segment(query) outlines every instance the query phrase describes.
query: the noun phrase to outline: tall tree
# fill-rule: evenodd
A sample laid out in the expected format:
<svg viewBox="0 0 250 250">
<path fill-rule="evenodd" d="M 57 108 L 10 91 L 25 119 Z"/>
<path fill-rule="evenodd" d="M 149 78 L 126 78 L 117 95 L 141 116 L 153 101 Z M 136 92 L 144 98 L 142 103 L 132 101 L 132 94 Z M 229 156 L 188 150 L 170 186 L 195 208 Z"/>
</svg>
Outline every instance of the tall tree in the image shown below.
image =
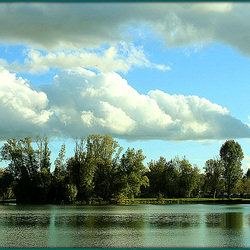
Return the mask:
<svg viewBox="0 0 250 250">
<path fill-rule="evenodd" d="M 179 183 L 180 193 L 179 191 L 180 196 L 185 197 L 190 197 L 191 195 L 195 195 L 193 191 L 198 187 L 199 183 L 199 169 L 196 167 L 193 168 L 191 164 L 189 162 L 184 156 L 183 159 L 179 161 L 179 175 L 180 173 L 179 179 Z"/>
<path fill-rule="evenodd" d="M 175 160 L 170 160 L 168 163 L 164 157 L 159 157 L 161 158 L 157 161 L 152 161 L 148 164 L 149 170 L 148 174 L 147 175 L 149 179 L 151 195 L 155 197 L 156 196 L 160 194 L 161 194 L 167 197 L 174 197 L 178 196 L 178 181 L 179 175 L 178 171 L 176 167 L 177 166 Z"/>
<path fill-rule="evenodd" d="M 39 169 L 41 177 L 41 186 L 43 199 L 44 203 L 47 199 L 48 194 L 50 189 L 51 182 L 51 178 L 52 178 L 50 169 L 51 165 L 50 157 L 51 153 L 51 152 L 48 145 L 48 139 L 45 135 L 43 138 L 37 137 L 37 141 L 39 160 Z"/>
<path fill-rule="evenodd" d="M 220 157 L 222 161 L 223 165 L 223 175 L 225 182 L 227 190 L 228 196 L 228 198 L 230 198 L 231 192 L 232 189 L 236 187 L 238 181 L 242 176 L 242 172 L 241 165 L 242 165 L 241 161 L 243 160 L 244 156 L 242 149 L 239 143 L 234 141 L 235 140 L 228 140 L 221 146 L 220 151 Z"/>
<path fill-rule="evenodd" d="M 215 198 L 217 193 L 222 190 L 223 184 L 222 177 L 223 171 L 223 167 L 222 163 L 220 159 L 216 158 L 217 159 L 211 159 L 206 161 L 204 169 L 205 171 L 205 186 L 206 190 L 213 193 L 213 197 Z"/>
<path fill-rule="evenodd" d="M 94 134 L 87 137 L 87 141 L 86 145 L 87 151 L 87 156 L 90 160 L 92 166 L 93 164 L 96 168 L 94 179 L 95 184 L 94 191 L 97 197 L 99 197 L 105 200 L 110 200 L 116 192 L 115 187 L 115 178 L 117 171 L 117 162 L 122 149 L 119 145 L 118 142 L 111 137 L 107 135 L 102 136 Z"/>
<path fill-rule="evenodd" d="M 104 200 L 110 200 L 115 193 L 117 193 L 115 189 L 117 187 L 115 179 L 117 175 L 117 168 L 119 161 L 119 155 L 122 149 L 117 142 L 111 137 L 107 135 L 101 136 L 102 135 L 91 134 L 86 139 L 82 138 L 80 141 L 76 140 L 75 156 L 69 159 L 67 163 L 69 174 L 71 184 L 75 184 L 78 190 L 77 198 L 79 199 L 88 200 L 95 195 L 95 198 L 100 198 Z"/>
<path fill-rule="evenodd" d="M 166 186 L 166 178 L 165 173 L 167 160 L 163 157 L 159 157 L 161 158 L 157 161 L 156 162 L 151 160 L 148 164 L 149 171 L 148 175 L 150 186 L 151 194 L 154 196 L 161 194 L 165 196 L 166 189 L 165 184 Z"/>
<path fill-rule="evenodd" d="M 75 185 L 78 191 L 77 195 L 77 199 L 81 200 L 85 200 L 88 201 L 91 197 L 93 195 L 94 183 L 94 177 L 96 169 L 96 167 L 93 162 L 93 157 L 92 159 L 90 155 L 87 155 L 86 148 L 86 142 L 85 138 L 78 139 L 76 139 L 75 142 L 75 152 L 74 156 L 68 159 L 67 164 L 67 170 L 69 179 L 68 182 Z"/>
<path fill-rule="evenodd" d="M 122 180 L 122 187 L 121 192 L 128 196 L 132 198 L 140 193 L 141 189 L 142 186 L 146 187 L 149 186 L 149 182 L 148 178 L 145 174 L 146 172 L 146 168 L 143 163 L 143 162 L 146 157 L 143 155 L 142 150 L 135 151 L 134 147 L 133 149 L 128 148 L 126 152 L 122 155 L 120 162 L 119 169 L 120 174 L 121 172 Z"/>
<path fill-rule="evenodd" d="M 65 164 L 66 152 L 66 145 L 63 143 L 59 152 L 58 156 L 55 160 L 54 162 L 55 168 L 55 169 L 59 169 L 57 170 L 59 171 L 61 176 L 65 176 L 66 168 Z"/>
<path fill-rule="evenodd" d="M 172 159 L 166 163 L 165 168 L 164 177 L 165 175 L 165 183 L 166 181 L 165 188 L 165 192 L 167 197 L 177 197 L 178 195 L 178 191 L 179 187 L 178 186 L 180 175 L 177 168 L 178 166 L 176 159 Z"/>
<path fill-rule="evenodd" d="M 66 147 L 64 143 L 63 145 L 62 145 L 57 158 L 55 159 L 54 164 L 55 168 L 53 172 L 52 177 L 50 189 L 50 199 L 55 201 L 58 202 L 62 200 L 65 200 L 66 188 L 65 190 L 66 184 L 65 185 L 66 169 L 66 164 L 65 160 L 66 154 Z"/>
<path fill-rule="evenodd" d="M 17 202 L 22 203 L 30 203 L 39 202 L 40 197 L 39 192 L 40 178 L 38 170 L 37 152 L 32 148 L 31 143 L 32 142 L 30 138 L 26 138 L 18 141 L 15 139 L 10 139 L 5 143 L 1 149 L 1 159 L 9 161 L 8 170 L 12 175 L 16 184 L 14 190 L 15 195 Z"/>
</svg>

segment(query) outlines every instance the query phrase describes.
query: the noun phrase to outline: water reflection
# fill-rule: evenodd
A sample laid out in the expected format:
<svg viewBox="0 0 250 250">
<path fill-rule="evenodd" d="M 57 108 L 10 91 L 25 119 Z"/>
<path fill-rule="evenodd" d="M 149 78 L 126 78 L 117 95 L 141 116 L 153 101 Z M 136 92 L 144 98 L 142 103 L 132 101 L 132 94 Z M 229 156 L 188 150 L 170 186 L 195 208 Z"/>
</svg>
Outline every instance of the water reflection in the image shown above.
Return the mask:
<svg viewBox="0 0 250 250">
<path fill-rule="evenodd" d="M 150 218 L 150 223 L 152 227 L 157 227 L 161 228 L 168 227 L 173 227 L 178 228 L 185 227 L 198 226 L 200 223 L 200 216 L 199 214 L 179 213 L 177 214 L 162 214 L 158 215 L 158 214 Z"/>
<path fill-rule="evenodd" d="M 220 233 L 219 235 L 215 235 L 215 239 L 213 240 L 219 240 L 224 247 L 242 247 L 245 245 L 244 240 L 244 213 L 242 212 L 231 212 L 227 213 L 222 213 L 210 214 L 210 213 L 206 215 L 206 226 L 212 228 L 221 228 Z"/>
<path fill-rule="evenodd" d="M 227 213 L 223 214 L 223 226 L 227 228 L 240 229 L 243 227 L 243 213 L 239 212 L 235 213 Z"/>
<path fill-rule="evenodd" d="M 248 205 L 242 207 L 236 206 L 208 205 L 210 206 L 199 205 L 195 206 L 187 205 L 140 205 L 136 206 L 102 206 L 96 207 L 86 206 L 82 207 L 72 206 L 18 206 L 14 207 L 0 206 L 0 247 L 103 247 L 107 248 L 116 247 L 122 248 L 133 247 L 227 247 L 250 247 L 250 206 Z"/>
<path fill-rule="evenodd" d="M 49 216 L 39 216 L 20 214 L 22 215 L 14 216 L 9 216 L 4 219 L 3 224 L 7 227 L 21 227 L 19 226 L 26 227 L 47 227 L 50 225 L 50 221 L 51 217 Z"/>
<path fill-rule="evenodd" d="M 215 227 L 230 228 L 239 229 L 243 227 L 243 220 L 244 214 L 241 212 L 237 212 L 232 213 L 212 213 L 214 214 L 208 213 L 206 216 L 206 225 L 209 227 Z"/>
<path fill-rule="evenodd" d="M 143 216 L 127 215 L 112 215 L 104 214 L 106 215 L 92 214 L 88 214 L 84 215 L 73 215 L 65 216 L 55 215 L 53 219 L 51 218 L 54 222 L 55 227 L 60 228 L 64 227 L 81 228 L 87 228 L 91 229 L 95 228 L 104 229 L 121 227 L 124 228 L 131 228 L 140 229 L 144 227 L 144 223 L 145 219 Z"/>
</svg>

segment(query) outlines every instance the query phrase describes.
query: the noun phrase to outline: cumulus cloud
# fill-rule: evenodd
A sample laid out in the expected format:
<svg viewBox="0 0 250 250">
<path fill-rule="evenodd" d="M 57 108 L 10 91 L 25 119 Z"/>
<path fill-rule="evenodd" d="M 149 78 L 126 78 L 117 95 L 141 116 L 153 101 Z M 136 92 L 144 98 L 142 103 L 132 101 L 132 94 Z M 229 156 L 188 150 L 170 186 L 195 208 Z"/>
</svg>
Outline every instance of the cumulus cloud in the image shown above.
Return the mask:
<svg viewBox="0 0 250 250">
<path fill-rule="evenodd" d="M 16 44 L 27 44 L 36 48 L 40 48 L 48 50 L 52 50 L 59 47 L 75 48 L 80 49 L 84 47 L 93 48 L 98 47 L 104 43 L 115 43 L 123 41 L 130 42 L 137 38 L 142 38 L 147 39 L 148 31 L 163 38 L 167 47 L 190 46 L 210 42 L 221 43 L 232 47 L 248 57 L 250 54 L 249 13 L 250 5 L 247 3 L 221 3 L 216 3 L 6 3 L 0 3 L 0 39 L 2 42 Z"/>
<path fill-rule="evenodd" d="M 159 139 L 176 141 L 187 140 L 205 140 L 239 138 L 250 138 L 250 128 L 239 120 L 231 116 L 227 109 L 212 103 L 207 99 L 194 96 L 170 95 L 159 90 L 152 90 L 146 95 L 140 94 L 133 88 L 117 73 L 97 73 L 81 68 L 70 69 L 61 71 L 54 78 L 53 83 L 35 87 L 26 80 L 17 77 L 1 67 L 0 81 L 1 106 L 0 115 L 1 140 L 13 137 L 31 136 L 39 134 L 47 134 L 48 136 L 75 137 L 83 136 L 93 133 L 108 134 L 114 137 L 130 140 L 136 140 Z"/>
<path fill-rule="evenodd" d="M 1 78 L 0 87 L 0 129 L 1 133 L 0 137 L 5 139 L 9 137 L 15 136 L 19 137 L 26 136 L 32 136 L 40 130 L 46 132 L 47 130 L 46 125 L 49 119 L 53 112 L 47 109 L 48 103 L 47 97 L 45 93 L 34 90 L 32 85 L 28 81 L 21 78 L 17 78 L 15 75 L 10 73 L 6 70 L 0 67 L 0 80 Z"/>
<path fill-rule="evenodd" d="M 112 46 L 107 49 L 92 50 L 86 51 L 87 50 L 79 51 L 58 51 L 45 53 L 41 51 L 33 49 L 29 50 L 23 64 L 16 61 L 9 65 L 4 59 L 0 60 L 0 64 L 9 70 L 17 72 L 28 72 L 32 74 L 37 73 L 44 73 L 48 72 L 52 68 L 67 68 L 76 67 L 93 68 L 97 69 L 102 72 L 115 71 L 120 71 L 127 72 L 130 68 L 134 66 L 141 67 L 153 68 L 161 70 L 170 70 L 169 66 L 162 65 L 158 65 L 151 62 L 147 59 L 145 55 L 142 47 L 136 48 L 131 44 L 120 43 L 120 46 Z"/>
</svg>

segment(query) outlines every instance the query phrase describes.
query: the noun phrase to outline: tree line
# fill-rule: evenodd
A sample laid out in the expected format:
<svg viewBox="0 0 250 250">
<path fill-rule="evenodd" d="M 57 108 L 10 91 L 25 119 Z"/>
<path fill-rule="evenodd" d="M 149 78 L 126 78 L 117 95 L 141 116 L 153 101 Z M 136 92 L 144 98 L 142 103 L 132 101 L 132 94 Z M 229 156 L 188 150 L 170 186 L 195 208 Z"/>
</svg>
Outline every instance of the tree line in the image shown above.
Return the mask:
<svg viewBox="0 0 250 250">
<path fill-rule="evenodd" d="M 148 197 L 146 198 L 157 197 L 175 198 L 182 197 L 199 197 L 206 193 L 215 197 L 227 192 L 228 196 L 233 192 L 250 193 L 250 170 L 243 176 L 241 168 L 241 162 L 244 156 L 240 145 L 232 140 L 227 141 L 221 146 L 220 157 L 208 160 L 204 167 L 204 173 L 200 173 L 198 166 L 192 166 L 186 158 L 176 157 L 168 161 L 163 156 L 157 161 L 150 161 L 145 167 L 144 162 L 146 157 L 142 151 L 129 148 L 123 153 L 123 148 L 119 146 L 118 142 L 108 135 L 100 135 L 92 134 L 85 138 L 75 140 L 74 155 L 66 159 L 66 147 L 63 143 L 54 164 L 54 171 L 51 170 L 52 163 L 50 157 L 51 153 L 47 137 L 37 138 L 36 142 L 37 146 L 36 151 L 32 146 L 32 140 L 28 138 L 18 140 L 10 138 L 0 149 L 0 161 L 8 161 L 8 167 L 0 169 L 0 195 L 1 199 L 15 198 L 18 203 L 57 203 L 83 201 L 88 203 L 94 201 L 109 201 L 121 198 Z"/>
</svg>

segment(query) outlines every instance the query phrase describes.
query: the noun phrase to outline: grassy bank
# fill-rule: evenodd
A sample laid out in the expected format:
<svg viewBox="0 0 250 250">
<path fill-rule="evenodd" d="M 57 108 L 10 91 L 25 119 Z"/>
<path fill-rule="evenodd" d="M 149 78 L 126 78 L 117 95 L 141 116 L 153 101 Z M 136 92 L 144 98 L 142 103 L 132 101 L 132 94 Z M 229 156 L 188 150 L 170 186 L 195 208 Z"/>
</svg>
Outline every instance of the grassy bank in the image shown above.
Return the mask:
<svg viewBox="0 0 250 250">
<path fill-rule="evenodd" d="M 117 204 L 165 204 L 250 204 L 250 199 L 229 199 L 231 200 L 226 199 L 216 198 L 215 199 L 211 198 L 182 198 L 174 199 L 176 198 L 171 199 L 167 199 L 161 198 L 163 199 L 151 198 L 136 198 L 134 199 L 124 199 L 117 202 Z"/>
<path fill-rule="evenodd" d="M 228 200 L 229 199 L 223 198 L 214 198 L 216 199 L 210 198 L 176 198 L 168 199 L 160 198 L 162 199 L 152 198 L 136 198 L 132 199 L 124 198 L 125 199 L 115 200 L 114 199 L 109 202 L 107 201 L 92 201 L 90 202 L 76 201 L 72 203 L 59 203 L 62 205 L 67 205 L 71 204 L 80 205 L 103 205 L 114 204 L 123 205 L 142 204 L 250 204 L 250 199 L 242 199 L 236 198 Z M 16 203 L 16 199 L 10 199 L 8 200 L 0 200 L 0 204 Z M 56 204 L 54 203 L 48 203 L 51 204 Z M 43 205 L 45 204 L 41 204 L 39 205 Z"/>
</svg>

